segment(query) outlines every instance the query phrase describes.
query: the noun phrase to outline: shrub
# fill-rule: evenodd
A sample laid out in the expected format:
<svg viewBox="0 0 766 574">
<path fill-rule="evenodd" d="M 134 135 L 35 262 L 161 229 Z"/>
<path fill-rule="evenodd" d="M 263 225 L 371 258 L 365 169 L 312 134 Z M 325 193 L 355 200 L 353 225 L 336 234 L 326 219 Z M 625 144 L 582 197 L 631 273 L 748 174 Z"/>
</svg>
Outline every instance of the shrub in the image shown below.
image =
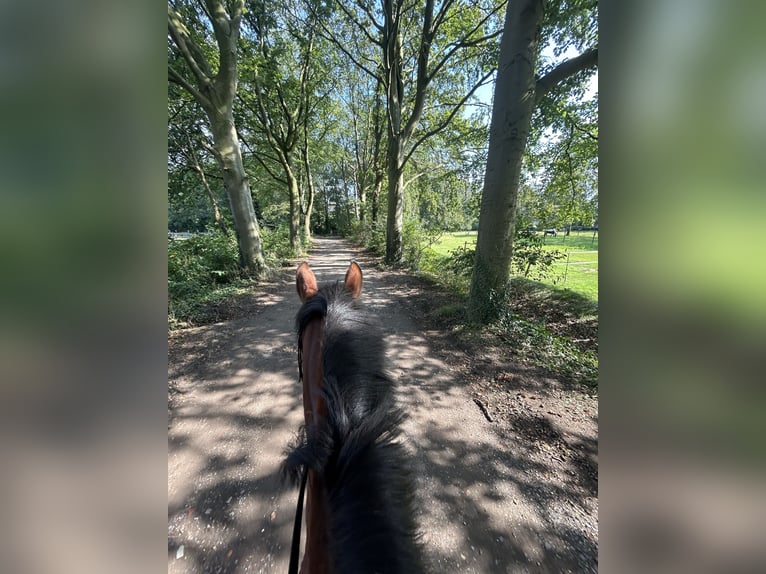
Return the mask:
<svg viewBox="0 0 766 574">
<path fill-rule="evenodd" d="M 449 252 L 449 256 L 445 262 L 445 268 L 457 276 L 467 278 L 471 275 L 473 268 L 475 257 L 475 247 L 461 246 Z"/>
<path fill-rule="evenodd" d="M 530 230 L 518 228 L 515 234 L 511 266 L 513 272 L 526 278 L 531 278 L 539 280 L 545 278 L 551 273 L 554 262 L 565 257 L 564 253 L 559 250 L 543 250 L 543 237 Z"/>
<path fill-rule="evenodd" d="M 168 248 L 168 274 L 169 294 L 180 295 L 196 292 L 205 286 L 228 283 L 239 277 L 239 258 L 237 242 L 233 236 L 227 236 L 218 231 L 193 236 L 185 240 L 170 241 Z"/>
<path fill-rule="evenodd" d="M 556 336 L 543 323 L 514 314 L 510 304 L 506 304 L 496 326 L 502 337 L 514 350 L 517 355 L 551 371 L 563 376 L 572 382 L 579 383 L 595 388 L 598 384 L 598 357 L 596 353 L 582 350 L 572 341 L 566 337 Z"/>
<path fill-rule="evenodd" d="M 206 303 L 215 298 L 220 292 L 238 281 L 240 277 L 238 245 L 235 236 L 227 236 L 219 231 L 211 231 L 183 240 L 170 240 L 168 246 L 168 317 L 171 328 L 197 319 Z"/>
<path fill-rule="evenodd" d="M 369 220 L 362 222 L 357 222 L 353 225 L 351 233 L 353 239 L 355 243 L 362 245 L 377 255 L 384 255 L 386 246 L 386 231 L 385 222 L 381 221 L 374 222 Z"/>
<path fill-rule="evenodd" d="M 406 263 L 415 270 L 419 270 L 426 254 L 441 235 L 442 231 L 438 228 L 425 225 L 415 220 L 409 220 L 404 222 L 403 231 L 403 258 Z"/>
<path fill-rule="evenodd" d="M 261 235 L 263 246 L 264 256 L 272 263 L 290 259 L 295 256 L 290 243 L 289 232 L 289 226 L 286 224 L 280 224 L 272 228 L 265 226 L 261 227 Z"/>
</svg>

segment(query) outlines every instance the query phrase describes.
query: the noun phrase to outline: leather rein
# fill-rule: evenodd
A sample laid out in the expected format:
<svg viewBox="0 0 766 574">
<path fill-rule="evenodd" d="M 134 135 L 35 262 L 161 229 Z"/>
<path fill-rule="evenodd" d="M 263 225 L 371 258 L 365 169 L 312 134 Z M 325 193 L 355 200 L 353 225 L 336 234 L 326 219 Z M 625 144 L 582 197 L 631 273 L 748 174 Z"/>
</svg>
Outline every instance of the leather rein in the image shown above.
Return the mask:
<svg viewBox="0 0 766 574">
<path fill-rule="evenodd" d="M 291 547 L 290 560 L 288 574 L 297 574 L 299 566 L 300 545 L 302 518 L 305 490 L 307 479 L 307 469 L 304 465 L 301 476 L 301 481 L 295 516 L 294 524 Z M 302 342 L 298 349 L 299 381 L 302 382 L 303 373 L 302 372 Z"/>
</svg>

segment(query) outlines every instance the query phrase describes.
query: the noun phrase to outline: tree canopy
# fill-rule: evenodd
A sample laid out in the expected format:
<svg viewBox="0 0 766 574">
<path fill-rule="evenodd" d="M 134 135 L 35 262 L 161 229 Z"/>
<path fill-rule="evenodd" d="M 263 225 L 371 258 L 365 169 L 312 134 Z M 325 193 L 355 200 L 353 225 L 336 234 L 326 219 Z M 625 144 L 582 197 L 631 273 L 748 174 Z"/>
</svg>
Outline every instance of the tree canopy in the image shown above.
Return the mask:
<svg viewBox="0 0 766 574">
<path fill-rule="evenodd" d="M 507 4 L 505 0 L 414 0 L 407 2 L 391 0 L 292 0 L 275 4 L 257 0 L 171 0 L 168 5 L 168 168 L 169 228 L 196 232 L 212 228 L 237 235 L 242 268 L 262 269 L 270 255 L 260 235 L 283 236 L 292 255 L 303 251 L 315 233 L 352 235 L 383 251 L 389 264 L 407 259 L 407 242 L 428 230 L 480 229 L 473 292 L 499 291 L 508 276 L 514 227 L 593 227 L 598 220 L 598 93 L 589 88 L 598 53 L 597 4 L 591 0 L 548 2 L 533 0 Z M 492 184 L 493 157 L 514 162 L 510 172 Z M 518 61 L 530 63 L 509 82 L 503 78 Z M 508 137 L 517 137 L 511 156 L 507 150 Z M 492 269 L 490 275 L 476 275 L 476 269 Z"/>
</svg>

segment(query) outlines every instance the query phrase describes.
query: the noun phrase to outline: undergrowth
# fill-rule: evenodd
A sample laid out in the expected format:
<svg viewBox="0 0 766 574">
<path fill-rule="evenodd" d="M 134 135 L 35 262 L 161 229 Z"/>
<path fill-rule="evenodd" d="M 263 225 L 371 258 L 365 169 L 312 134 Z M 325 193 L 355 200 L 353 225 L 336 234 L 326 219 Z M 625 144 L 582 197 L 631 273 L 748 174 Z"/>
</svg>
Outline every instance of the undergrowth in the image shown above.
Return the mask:
<svg viewBox="0 0 766 574">
<path fill-rule="evenodd" d="M 509 311 L 490 327 L 502 340 L 512 347 L 514 354 L 522 359 L 563 377 L 570 381 L 592 387 L 597 387 L 598 373 L 598 357 L 595 352 L 582 349 L 569 338 L 565 336 L 557 336 L 543 323 L 536 319 L 525 317 Z"/>
<path fill-rule="evenodd" d="M 217 320 L 220 316 L 220 308 L 225 306 L 233 299 L 251 292 L 255 281 L 240 271 L 237 241 L 234 234 L 226 235 L 215 229 L 207 233 L 195 235 L 186 240 L 168 240 L 168 326 L 170 330 L 202 324 Z M 264 226 L 260 230 L 267 267 L 276 268 L 294 256 L 289 243 L 289 233 L 286 226 L 271 228 Z"/>
<path fill-rule="evenodd" d="M 597 387 L 598 369 L 598 305 L 584 296 L 570 290 L 553 287 L 518 275 L 510 280 L 508 293 L 501 305 L 501 312 L 497 320 L 485 328 L 485 332 L 497 337 L 510 352 L 520 360 L 553 373 L 569 381 L 593 388 Z M 427 248 L 421 253 L 416 266 L 410 265 L 413 270 L 451 291 L 455 300 L 432 310 L 433 317 L 443 324 L 464 325 L 468 321 L 465 312 L 475 254 L 475 246 L 459 246 L 446 256 L 440 255 Z M 530 243 L 527 250 L 514 260 L 514 270 L 530 277 L 540 278 L 545 276 L 558 255 L 548 258 L 539 257 L 539 249 Z"/>
</svg>

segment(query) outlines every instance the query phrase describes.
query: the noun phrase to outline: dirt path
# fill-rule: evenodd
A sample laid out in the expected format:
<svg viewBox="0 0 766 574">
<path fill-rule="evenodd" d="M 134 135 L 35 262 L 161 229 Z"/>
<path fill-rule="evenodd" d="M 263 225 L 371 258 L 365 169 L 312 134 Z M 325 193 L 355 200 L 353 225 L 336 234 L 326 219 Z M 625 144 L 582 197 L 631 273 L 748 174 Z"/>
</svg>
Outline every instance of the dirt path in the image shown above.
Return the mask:
<svg viewBox="0 0 766 574">
<path fill-rule="evenodd" d="M 404 429 L 417 473 L 427 558 L 431 572 L 595 572 L 597 568 L 597 400 L 480 356 L 467 356 L 440 333 L 421 330 L 412 316 L 412 300 L 428 295 L 402 273 L 382 272 L 345 241 L 318 238 L 309 260 L 320 282 L 342 278 L 351 257 L 359 260 L 365 274 L 363 300 L 383 317 L 392 373 L 400 380 L 400 397 L 410 415 Z M 184 331 L 171 337 L 169 346 L 168 505 L 169 533 L 168 572 L 286 572 L 296 492 L 281 485 L 278 474 L 284 448 L 301 422 L 293 320 L 299 304 L 294 288 L 294 268 L 289 268 L 259 294 L 255 312 L 248 317 Z M 506 407 L 493 413 L 492 405 L 501 400 Z M 489 383 L 504 381 L 502 389 Z"/>
</svg>

